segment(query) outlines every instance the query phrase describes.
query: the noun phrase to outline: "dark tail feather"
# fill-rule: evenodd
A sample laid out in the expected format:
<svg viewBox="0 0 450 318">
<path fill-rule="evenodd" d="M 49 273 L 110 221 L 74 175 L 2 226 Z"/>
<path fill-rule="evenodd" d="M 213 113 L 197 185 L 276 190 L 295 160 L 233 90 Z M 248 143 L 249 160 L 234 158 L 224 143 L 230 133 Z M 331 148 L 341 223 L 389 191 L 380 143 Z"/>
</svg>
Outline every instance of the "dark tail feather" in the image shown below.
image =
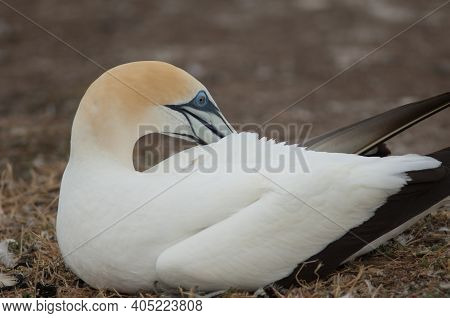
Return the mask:
<svg viewBox="0 0 450 318">
<path fill-rule="evenodd" d="M 450 147 L 429 155 L 443 163 L 439 168 L 411 172 L 407 174 L 412 178 L 407 185 L 402 188 L 400 192 L 390 197 L 386 203 L 376 211 L 373 217 L 359 226 L 353 229 L 336 241 L 330 244 L 323 250 L 302 263 L 287 277 L 276 282 L 277 285 L 287 287 L 294 285 L 299 281 L 312 281 L 318 278 L 325 277 L 334 271 L 340 264 L 372 242 L 397 228 L 406 222 L 421 214 L 431 207 L 444 200 L 450 196 Z"/>
<path fill-rule="evenodd" d="M 401 106 L 386 112 L 351 125 L 325 134 L 312 139 L 305 143 L 304 146 L 311 150 L 327 152 L 350 153 L 365 155 L 369 153 L 380 144 L 419 122 L 447 108 L 450 104 L 450 93 L 445 93 L 440 95 L 421 101 Z"/>
</svg>

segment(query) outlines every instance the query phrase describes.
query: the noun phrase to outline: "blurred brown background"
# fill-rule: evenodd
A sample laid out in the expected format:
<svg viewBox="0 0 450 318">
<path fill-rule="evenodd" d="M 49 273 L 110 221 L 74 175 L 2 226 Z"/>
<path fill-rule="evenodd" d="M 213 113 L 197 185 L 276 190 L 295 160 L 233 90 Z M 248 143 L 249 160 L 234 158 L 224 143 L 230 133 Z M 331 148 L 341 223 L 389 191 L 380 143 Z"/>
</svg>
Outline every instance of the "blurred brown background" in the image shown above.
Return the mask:
<svg viewBox="0 0 450 318">
<path fill-rule="evenodd" d="M 228 1 L 157 1 L 83 0 L 73 1 L 51 0 L 5 0 L 8 4 L 50 31 L 105 68 L 136 60 L 164 60 L 187 70 L 207 86 L 224 113 L 234 123 L 262 123 L 444 2 L 425 0 L 383 0 L 361 1 L 301 0 L 279 1 L 242 0 Z M 102 73 L 101 69 L 52 37 L 3 4 L 1 0 L 0 9 L 0 163 L 8 160 L 18 167 L 67 160 L 71 122 L 79 101 L 88 85 Z M 313 136 L 397 106 L 450 90 L 450 5 L 447 5 L 344 74 L 274 120 L 278 123 L 313 123 Z M 397 137 L 392 144 L 396 153 L 413 152 L 425 153 L 450 145 L 450 111 L 446 110 Z"/>
</svg>

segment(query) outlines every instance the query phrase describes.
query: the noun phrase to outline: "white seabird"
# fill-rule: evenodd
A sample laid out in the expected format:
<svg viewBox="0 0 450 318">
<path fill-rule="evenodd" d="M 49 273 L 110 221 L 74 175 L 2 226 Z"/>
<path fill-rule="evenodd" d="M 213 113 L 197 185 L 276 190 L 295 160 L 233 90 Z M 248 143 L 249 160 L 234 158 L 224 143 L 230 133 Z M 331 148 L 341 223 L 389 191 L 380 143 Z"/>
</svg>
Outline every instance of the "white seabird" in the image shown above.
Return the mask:
<svg viewBox="0 0 450 318">
<path fill-rule="evenodd" d="M 119 66 L 105 73 L 91 85 L 82 99 L 73 123 L 70 158 L 62 179 L 57 219 L 57 235 L 60 249 L 66 263 L 81 279 L 96 288 L 108 288 L 130 293 L 153 287 L 156 281 L 162 286 L 221 290 L 231 287 L 253 290 L 274 282 L 289 283 L 298 278 L 298 265 L 314 256 L 326 264 L 329 256 L 319 254 L 331 247 L 330 255 L 336 255 L 330 263 L 335 267 L 363 248 L 371 245 L 369 241 L 362 240 L 363 244 L 348 248 L 346 243 L 333 249 L 333 243 L 345 241 L 351 231 L 376 218 L 377 212 L 412 179 L 410 172 L 441 169 L 441 162 L 430 157 L 416 155 L 394 156 L 383 158 L 335 153 L 317 152 L 264 139 L 250 133 L 236 133 L 219 110 L 207 89 L 191 75 L 171 65 L 159 62 L 137 62 Z M 135 171 L 131 153 L 136 142 L 144 133 L 157 132 L 197 141 L 200 145 L 172 156 L 144 173 Z M 387 233 L 379 231 L 373 240 Z"/>
</svg>

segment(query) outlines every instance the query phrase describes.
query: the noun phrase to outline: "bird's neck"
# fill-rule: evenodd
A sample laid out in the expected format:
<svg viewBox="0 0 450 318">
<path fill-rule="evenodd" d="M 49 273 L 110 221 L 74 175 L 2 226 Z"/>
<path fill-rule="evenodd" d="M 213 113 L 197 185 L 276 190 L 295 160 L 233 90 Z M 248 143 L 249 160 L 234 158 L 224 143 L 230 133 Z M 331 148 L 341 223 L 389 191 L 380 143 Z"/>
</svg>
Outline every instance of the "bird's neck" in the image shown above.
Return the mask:
<svg viewBox="0 0 450 318">
<path fill-rule="evenodd" d="M 106 163 L 113 163 L 129 170 L 135 170 L 133 162 L 133 150 L 136 142 L 143 136 L 152 133 L 157 133 L 165 131 L 174 131 L 183 123 L 181 115 L 176 112 L 173 114 L 161 107 L 142 107 L 136 106 L 132 108 L 123 107 L 119 102 L 111 101 L 107 106 L 103 105 L 99 106 L 93 101 L 88 98 L 82 100 L 76 114 L 72 128 L 70 160 L 76 162 L 81 162 L 85 164 L 96 165 Z"/>
<path fill-rule="evenodd" d="M 134 144 L 137 139 L 125 133 L 125 130 L 122 135 L 115 135 L 106 133 L 94 136 L 89 128 L 82 130 L 73 129 L 71 141 L 70 159 L 72 162 L 84 165 L 99 166 L 99 167 L 113 164 L 130 170 L 134 170 L 133 160 L 132 156 Z"/>
<path fill-rule="evenodd" d="M 75 117 L 72 129 L 70 159 L 71 163 L 99 167 L 111 165 L 134 171 L 133 158 L 133 151 L 136 141 L 145 133 L 140 127 L 138 120 L 128 116 L 124 116 L 119 113 L 102 114 L 101 118 L 97 118 L 93 116 L 92 112 L 86 112 L 80 107 Z"/>
</svg>

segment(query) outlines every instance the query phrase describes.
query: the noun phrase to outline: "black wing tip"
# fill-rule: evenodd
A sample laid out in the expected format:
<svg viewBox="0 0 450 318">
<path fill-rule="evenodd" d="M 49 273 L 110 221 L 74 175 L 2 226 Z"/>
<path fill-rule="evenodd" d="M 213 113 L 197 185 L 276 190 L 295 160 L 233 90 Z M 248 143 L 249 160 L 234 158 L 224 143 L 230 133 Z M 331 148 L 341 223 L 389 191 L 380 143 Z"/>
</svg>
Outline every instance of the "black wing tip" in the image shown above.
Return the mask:
<svg viewBox="0 0 450 318">
<path fill-rule="evenodd" d="M 446 92 L 439 95 L 399 106 L 374 116 L 313 138 L 304 143 L 303 146 L 312 150 L 363 154 L 379 144 L 393 137 L 403 131 L 423 120 L 449 107 L 450 105 L 450 92 Z M 351 137 L 357 139 L 357 143 L 348 143 Z"/>
<path fill-rule="evenodd" d="M 410 103 L 411 104 L 406 104 L 405 106 L 412 104 L 422 104 L 424 103 L 432 105 L 439 105 L 443 104 L 450 103 L 450 92 L 446 92 L 444 93 L 427 98 L 419 101 Z"/>
</svg>

